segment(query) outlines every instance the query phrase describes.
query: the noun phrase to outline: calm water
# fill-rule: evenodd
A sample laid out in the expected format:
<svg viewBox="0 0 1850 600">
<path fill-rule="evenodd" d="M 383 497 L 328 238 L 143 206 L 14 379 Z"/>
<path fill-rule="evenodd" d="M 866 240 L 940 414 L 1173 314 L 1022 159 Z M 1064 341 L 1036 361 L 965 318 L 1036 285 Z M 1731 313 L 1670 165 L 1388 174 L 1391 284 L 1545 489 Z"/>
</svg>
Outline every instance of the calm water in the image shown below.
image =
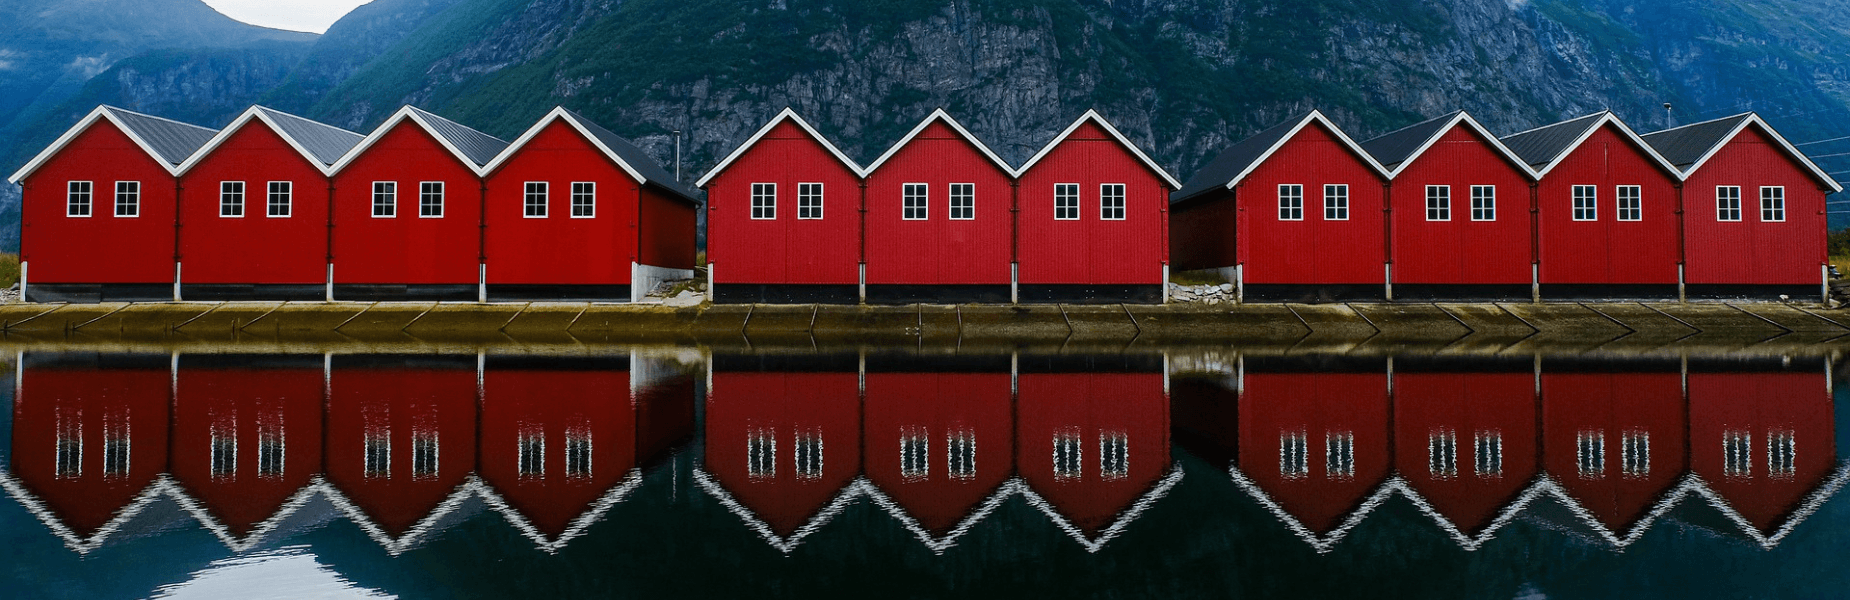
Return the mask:
<svg viewBox="0 0 1850 600">
<path fill-rule="evenodd" d="M 765 352 L 708 356 L 697 350 L 561 357 L 521 355 L 515 349 L 449 356 L 19 353 L 0 425 L 0 489 L 0 594 L 26 598 L 237 597 L 706 597 L 961 596 L 1198 597 L 1306 595 L 1532 598 L 1619 597 L 1839 597 L 1849 593 L 1850 500 L 1836 498 L 1847 478 L 1831 364 L 1825 357 L 1246 356 L 1237 351 L 1098 355 Z"/>
</svg>

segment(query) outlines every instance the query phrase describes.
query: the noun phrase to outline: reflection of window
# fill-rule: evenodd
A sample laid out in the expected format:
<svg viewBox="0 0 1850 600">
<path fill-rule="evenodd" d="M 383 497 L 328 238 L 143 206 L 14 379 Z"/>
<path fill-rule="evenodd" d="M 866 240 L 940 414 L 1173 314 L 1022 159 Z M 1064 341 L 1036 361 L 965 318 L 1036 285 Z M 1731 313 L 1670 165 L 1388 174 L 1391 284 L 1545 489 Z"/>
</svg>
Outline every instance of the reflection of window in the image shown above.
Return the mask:
<svg viewBox="0 0 1850 600">
<path fill-rule="evenodd" d="M 231 478 L 235 476 L 237 447 L 236 442 L 236 429 L 231 426 L 214 426 L 211 431 L 210 444 L 210 469 L 211 477 L 215 479 Z"/>
<path fill-rule="evenodd" d="M 1769 431 L 1768 436 L 1768 451 L 1769 477 L 1790 477 L 1795 475 L 1795 448 L 1794 433 L 1788 429 L 1783 431 Z"/>
<path fill-rule="evenodd" d="M 1326 433 L 1326 477 L 1335 478 L 1353 477 L 1355 473 L 1354 448 L 1354 436 L 1351 431 Z"/>
<path fill-rule="evenodd" d="M 1650 444 L 1648 431 L 1627 431 L 1622 438 L 1622 471 L 1625 476 L 1640 476 L 1647 475 L 1650 470 Z"/>
<path fill-rule="evenodd" d="M 770 430 L 760 430 L 752 433 L 747 439 L 748 475 L 752 477 L 770 477 L 775 476 L 775 463 L 776 453 L 774 432 Z"/>
<path fill-rule="evenodd" d="M 432 430 L 418 431 L 414 430 L 412 440 L 412 478 L 417 479 L 426 479 L 435 478 L 439 472 L 440 448 L 438 432 Z"/>
<path fill-rule="evenodd" d="M 1500 432 L 1492 431 L 1481 431 L 1476 434 L 1474 459 L 1476 474 L 1481 477 L 1500 477 L 1503 472 L 1503 446 Z"/>
<path fill-rule="evenodd" d="M 1122 432 L 1101 432 L 1100 443 L 1101 467 L 1101 478 L 1109 480 L 1114 479 L 1121 479 L 1128 476 L 1128 436 Z"/>
<path fill-rule="evenodd" d="M 1054 474 L 1057 479 L 1075 479 L 1080 477 L 1082 473 L 1082 462 L 1083 454 L 1082 443 L 1077 431 L 1070 430 L 1056 433 L 1053 442 L 1053 454 Z"/>
<path fill-rule="evenodd" d="M 904 434 L 900 441 L 901 465 L 901 476 L 908 479 L 922 479 L 929 476 L 928 441 L 926 433 L 923 429 L 913 429 Z"/>
<path fill-rule="evenodd" d="M 974 431 L 968 430 L 959 430 L 951 433 L 947 438 L 947 471 L 949 476 L 954 479 L 966 480 L 974 478 L 976 474 L 975 461 L 975 446 Z"/>
<path fill-rule="evenodd" d="M 380 429 L 368 431 L 364 440 L 363 458 L 364 464 L 364 473 L 366 478 L 389 478 L 390 456 L 391 452 L 389 430 Z"/>
<path fill-rule="evenodd" d="M 280 427 L 265 428 L 260 426 L 258 434 L 257 473 L 259 477 L 280 477 L 284 471 L 284 434 Z"/>
<path fill-rule="evenodd" d="M 565 441 L 565 473 L 567 477 L 576 478 L 587 478 L 593 475 L 592 464 L 592 435 L 589 429 L 583 428 L 567 429 Z"/>
<path fill-rule="evenodd" d="M 1723 433 L 1724 455 L 1724 474 L 1728 476 L 1745 477 L 1751 475 L 1751 434 L 1745 431 L 1727 431 Z"/>
<path fill-rule="evenodd" d="M 1579 476 L 1583 478 L 1598 478 L 1603 477 L 1605 468 L 1604 437 L 1602 431 L 1582 431 L 1577 434 L 1577 460 Z"/>
<path fill-rule="evenodd" d="M 520 433 L 517 443 L 517 461 L 519 477 L 540 477 L 544 475 L 544 433 L 535 428 L 525 430 Z"/>
<path fill-rule="evenodd" d="M 1289 479 L 1301 478 L 1308 475 L 1307 443 L 1305 432 L 1286 432 L 1280 435 L 1280 475 Z"/>
<path fill-rule="evenodd" d="M 1457 446 L 1456 433 L 1451 430 L 1440 430 L 1429 433 L 1429 472 L 1435 477 L 1445 478 L 1457 476 Z"/>
<path fill-rule="evenodd" d="M 796 476 L 803 479 L 819 479 L 823 472 L 823 459 L 824 443 L 819 431 L 808 431 L 798 432 L 795 443 L 795 452 Z"/>
<path fill-rule="evenodd" d="M 82 453 L 83 449 L 81 416 L 74 411 L 68 411 L 73 414 L 62 414 L 67 411 L 60 411 L 57 427 L 57 438 L 55 444 L 55 468 L 57 478 L 73 478 L 80 477 L 82 472 Z"/>
<path fill-rule="evenodd" d="M 128 475 L 130 463 L 131 436 L 126 414 L 107 414 L 104 421 L 103 460 L 103 475 L 107 478 L 122 478 Z"/>
</svg>

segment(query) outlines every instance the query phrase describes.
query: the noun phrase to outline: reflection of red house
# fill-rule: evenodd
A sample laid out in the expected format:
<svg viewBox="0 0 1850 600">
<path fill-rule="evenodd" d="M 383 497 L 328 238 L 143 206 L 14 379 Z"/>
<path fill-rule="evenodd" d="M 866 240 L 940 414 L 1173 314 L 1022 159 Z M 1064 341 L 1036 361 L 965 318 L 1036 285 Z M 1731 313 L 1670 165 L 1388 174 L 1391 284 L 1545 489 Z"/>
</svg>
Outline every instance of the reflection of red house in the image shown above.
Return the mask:
<svg viewBox="0 0 1850 600">
<path fill-rule="evenodd" d="M 1533 372 L 1397 372 L 1393 379 L 1394 403 L 1395 458 L 1398 471 L 1436 511 L 1466 535 L 1475 535 L 1493 522 L 1499 510 L 1509 503 L 1538 475 L 1536 405 Z"/>
<path fill-rule="evenodd" d="M 76 535 L 85 538 L 96 533 L 168 468 L 170 364 L 169 356 L 27 356 L 22 363 L 18 394 L 14 401 L 10 467 L 16 478 Z"/>
<path fill-rule="evenodd" d="M 1833 407 L 1823 373 L 1781 372 L 1753 373 L 1693 373 L 1689 375 L 1689 439 L 1691 469 L 1761 533 L 1772 533 L 1831 472 L 1836 458 Z"/>
<path fill-rule="evenodd" d="M 1682 397 L 1681 376 L 1676 372 L 1575 372 L 1548 368 L 1542 376 L 1542 405 L 1544 460 L 1546 472 L 1612 532 L 1622 535 L 1647 515 L 1656 501 L 1680 480 L 1687 466 L 1686 443 L 1687 411 Z"/>
<path fill-rule="evenodd" d="M 214 357 L 190 356 L 183 358 L 177 376 L 177 397 L 173 404 L 172 473 L 182 487 L 235 536 L 242 537 L 271 516 L 322 469 L 324 374 L 322 356 L 311 356 L 304 359 L 241 357 L 236 367 Z"/>
<path fill-rule="evenodd" d="M 866 401 L 864 427 L 867 477 L 934 536 L 950 532 L 1013 473 L 1013 423 L 1010 381 L 1008 373 L 895 373 L 869 372 L 866 377 Z"/>
<path fill-rule="evenodd" d="M 1239 403 L 1240 427 L 1238 465 L 1243 473 L 1304 527 L 1319 535 L 1334 530 L 1389 476 L 1392 463 L 1386 372 L 1362 373 L 1320 372 L 1260 372 L 1250 369 L 1244 374 L 1244 387 Z"/>
<path fill-rule="evenodd" d="M 707 401 L 704 469 L 740 503 L 779 536 L 789 536 L 814 516 L 853 481 L 861 469 L 861 415 L 857 374 L 852 372 L 714 372 Z"/>
<path fill-rule="evenodd" d="M 1162 373 L 1100 373 L 1023 373 L 1018 376 L 1016 467 L 1023 480 L 1072 524 L 1090 536 L 1104 530 L 1140 498 L 1170 469 L 1169 402 L 1163 391 Z"/>
<path fill-rule="evenodd" d="M 477 398 L 474 356 L 463 358 L 334 357 L 327 413 L 326 474 L 331 483 L 389 535 L 398 536 L 432 513 L 476 468 Z"/>
</svg>

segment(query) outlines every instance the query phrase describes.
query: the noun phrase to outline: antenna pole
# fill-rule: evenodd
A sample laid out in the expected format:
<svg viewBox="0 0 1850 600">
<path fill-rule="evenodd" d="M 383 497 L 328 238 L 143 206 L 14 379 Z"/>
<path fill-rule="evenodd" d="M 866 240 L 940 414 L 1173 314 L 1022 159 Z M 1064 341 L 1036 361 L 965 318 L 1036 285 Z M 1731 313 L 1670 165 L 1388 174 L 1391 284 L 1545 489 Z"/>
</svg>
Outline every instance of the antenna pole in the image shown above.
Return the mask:
<svg viewBox="0 0 1850 600">
<path fill-rule="evenodd" d="M 681 182 L 682 177 L 681 172 L 681 144 L 682 132 L 674 129 L 673 134 L 675 137 L 675 176 L 677 183 Z"/>
<path fill-rule="evenodd" d="M 1666 129 L 1674 127 L 1674 120 L 1672 114 L 1672 104 L 1667 102 L 1662 105 L 1666 112 Z"/>
</svg>

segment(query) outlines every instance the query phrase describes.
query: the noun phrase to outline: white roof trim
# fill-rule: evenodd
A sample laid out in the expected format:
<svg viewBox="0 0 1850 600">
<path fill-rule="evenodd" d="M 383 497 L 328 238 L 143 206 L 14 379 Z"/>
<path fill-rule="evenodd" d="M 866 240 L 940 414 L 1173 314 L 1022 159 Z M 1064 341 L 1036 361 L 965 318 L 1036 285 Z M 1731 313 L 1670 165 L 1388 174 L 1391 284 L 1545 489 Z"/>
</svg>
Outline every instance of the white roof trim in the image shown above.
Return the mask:
<svg viewBox="0 0 1850 600">
<path fill-rule="evenodd" d="M 1364 497 L 1360 503 L 1345 516 L 1337 527 L 1320 535 L 1306 526 L 1236 467 L 1229 467 L 1229 473 L 1234 483 L 1269 511 L 1294 534 L 1307 543 L 1319 554 L 1327 554 L 1372 512 L 1398 491 L 1391 486 L 1385 481 Z"/>
<path fill-rule="evenodd" d="M 1123 146 L 1131 151 L 1148 168 L 1155 172 L 1173 191 L 1181 189 L 1182 184 L 1156 163 L 1106 120 L 1094 110 L 1089 110 L 1074 122 L 1013 173 L 1014 177 L 1018 179 L 1049 154 L 1086 122 L 1091 121 L 1096 123 Z"/>
<path fill-rule="evenodd" d="M 1708 150 L 1704 155 L 1683 172 L 1686 179 L 1702 167 L 1750 125 L 1757 125 L 1792 157 L 1797 159 L 1815 176 L 1822 181 L 1828 182 L 1830 188 L 1834 193 L 1844 191 L 1843 186 L 1819 167 L 1762 119 L 1757 113 L 1747 113 L 1747 118 Z"/>
<path fill-rule="evenodd" d="M 540 121 L 530 128 L 493 159 L 481 170 L 484 176 L 491 174 L 512 158 L 548 126 L 557 120 L 564 120 L 584 139 L 591 143 L 639 184 L 649 183 L 638 171 L 595 136 L 577 119 L 568 111 L 562 107 L 556 107 Z"/>
<path fill-rule="evenodd" d="M 1610 111 L 1601 111 L 1599 119 L 1541 169 L 1534 172 L 1537 178 L 1543 178 L 1568 157 L 1576 151 L 1599 130 L 1609 124 L 1616 126 L 1626 138 L 1643 151 L 1656 163 L 1680 182 L 1686 179 L 1686 174 L 1670 163 L 1649 144 L 1644 141 L 1636 132 Z M 1542 128 L 1536 128 L 1521 133 L 1528 133 Z M 1505 137 L 1513 137 L 1520 133 Z"/>
<path fill-rule="evenodd" d="M 1491 146 L 1521 172 L 1526 175 L 1533 181 L 1538 181 L 1541 177 L 1523 159 L 1503 145 L 1499 138 L 1479 123 L 1465 111 L 1460 111 L 1443 127 L 1439 129 L 1416 150 L 1395 166 L 1389 173 L 1390 180 L 1396 178 L 1409 166 L 1414 163 L 1441 138 L 1461 124 L 1467 125 L 1487 140 Z"/>
<path fill-rule="evenodd" d="M 1319 111 L 1314 110 L 1305 117 L 1289 132 L 1264 152 L 1235 177 L 1226 183 L 1225 188 L 1232 189 L 1268 160 L 1275 153 L 1293 139 L 1305 128 L 1312 123 L 1319 123 L 1335 134 L 1340 142 L 1372 168 L 1385 180 L 1388 176 L 1388 170 L 1369 153 Z"/>
<path fill-rule="evenodd" d="M 255 105 L 245 111 L 230 124 L 223 128 L 210 140 L 178 167 L 175 170 L 176 176 L 184 175 L 210 155 L 233 135 L 254 119 L 261 121 L 325 176 L 331 176 L 333 172 L 332 165 L 324 164 L 268 116 L 267 112 L 282 112 Z"/>
<path fill-rule="evenodd" d="M 979 151 L 1001 169 L 1004 174 L 1013 177 L 1014 171 L 1011 167 L 944 110 L 940 108 L 934 110 L 931 114 L 870 165 L 864 168 L 863 175 L 870 175 L 919 135 L 932 123 L 940 120 L 944 122 L 967 141 L 974 145 Z"/>
<path fill-rule="evenodd" d="M 715 177 L 743 155 L 778 125 L 788 119 L 819 142 L 858 178 L 865 178 L 865 171 L 843 153 L 825 137 L 812 127 L 791 108 L 786 108 L 695 183 L 695 188 L 704 188 Z"/>
<path fill-rule="evenodd" d="M 402 107 L 344 155 L 339 161 L 327 170 L 330 176 L 341 172 L 403 121 L 409 119 L 420 127 L 433 138 L 474 175 L 481 177 L 485 175 L 485 170 L 479 167 L 465 154 L 431 126 L 413 106 L 407 105 Z"/>
<path fill-rule="evenodd" d="M 53 158 L 80 135 L 101 119 L 106 119 L 131 140 L 159 165 L 171 175 L 178 176 L 179 168 L 170 163 L 157 152 L 131 128 L 114 115 L 114 111 L 122 110 L 107 106 L 98 106 L 76 124 L 9 178 L 7 182 L 17 184 Z M 140 115 L 153 118 L 178 123 L 179 122 L 150 115 Z"/>
</svg>

